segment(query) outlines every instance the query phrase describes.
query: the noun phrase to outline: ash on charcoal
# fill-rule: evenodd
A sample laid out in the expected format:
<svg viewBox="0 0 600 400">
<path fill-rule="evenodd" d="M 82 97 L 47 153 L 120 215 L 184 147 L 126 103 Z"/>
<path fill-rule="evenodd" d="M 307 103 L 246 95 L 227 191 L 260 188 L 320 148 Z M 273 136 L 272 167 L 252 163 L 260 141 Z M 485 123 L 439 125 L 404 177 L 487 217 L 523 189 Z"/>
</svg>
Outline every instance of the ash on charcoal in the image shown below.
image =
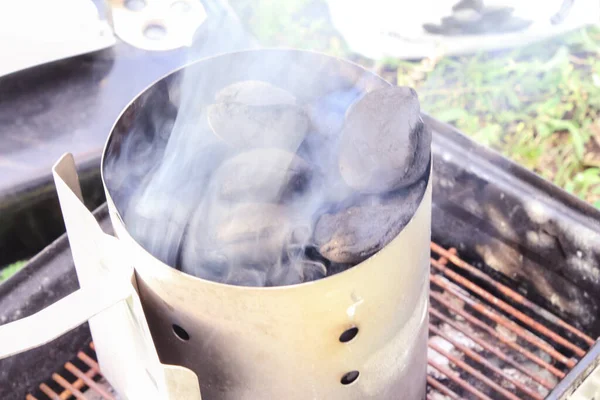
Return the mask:
<svg viewBox="0 0 600 400">
<path fill-rule="evenodd" d="M 296 150 L 304 138 L 308 127 L 308 119 L 302 110 L 296 106 L 288 105 L 252 106 L 236 103 L 217 103 L 209 106 L 207 111 L 209 123 L 215 134 L 222 138 L 231 145 L 237 148 L 244 149 L 260 147 L 276 147 L 292 151 Z"/>
<path fill-rule="evenodd" d="M 504 375 L 524 385 L 540 394 L 540 396 L 544 396 L 549 392 L 546 388 L 529 377 L 514 368 L 504 368 L 502 371 Z M 553 384 L 557 383 L 556 377 L 544 368 L 540 368 L 535 364 L 529 363 L 525 368 L 536 376 L 540 377 Z M 502 380 L 502 386 L 511 390 L 515 390 L 516 388 L 514 384 L 506 380 Z"/>
<path fill-rule="evenodd" d="M 263 81 L 247 80 L 230 84 L 204 100 L 196 90 L 193 104 L 182 94 L 170 91 L 168 96 L 181 107 L 174 127 L 171 117 L 162 124 L 153 118 L 153 140 L 140 137 L 122 148 L 136 154 L 127 160 L 142 160 L 135 171 L 135 189 L 122 204 L 125 224 L 132 236 L 154 256 L 186 273 L 213 281 L 242 286 L 276 286 L 303 283 L 343 272 L 372 255 L 390 242 L 409 222 L 421 201 L 429 178 L 430 132 L 422 123 L 418 100 L 412 88 L 384 88 L 382 84 L 345 82 L 336 74 L 337 81 L 325 82 L 317 88 L 296 88 L 293 93 Z M 165 136 L 163 131 L 173 129 L 173 134 Z"/>
<path fill-rule="evenodd" d="M 443 350 L 454 355 L 459 356 L 462 354 L 456 351 L 455 347 L 450 343 L 444 339 L 438 336 L 433 336 L 429 338 L 429 343 L 433 344 L 437 346 Z M 451 365 L 449 360 L 444 356 L 438 353 L 430 347 L 428 349 L 428 359 L 437 365 L 444 368 L 451 369 Z M 446 376 L 435 368 L 428 365 L 428 374 L 429 374 L 439 380 L 449 379 Z"/>
<path fill-rule="evenodd" d="M 500 335 L 506 339 L 510 340 L 512 342 L 516 342 L 518 337 L 517 337 L 516 333 L 500 324 L 497 324 L 495 329 Z"/>
<path fill-rule="evenodd" d="M 289 92 L 263 81 L 249 80 L 232 84 L 219 91 L 215 96 L 216 103 L 239 103 L 251 106 L 264 106 L 280 104 L 296 105 L 296 97 Z"/>
<path fill-rule="evenodd" d="M 333 262 L 354 264 L 359 263 L 378 251 L 396 236 L 406 225 L 414 214 L 425 191 L 425 182 L 420 182 L 415 185 L 385 198 L 366 197 L 359 205 L 354 205 L 335 213 L 328 213 L 321 216 L 318 221 L 315 228 L 315 241 L 322 255 Z"/>
<path fill-rule="evenodd" d="M 213 261 L 217 258 L 221 261 L 217 264 L 231 272 L 251 266 L 256 266 L 262 270 L 262 275 L 266 276 L 268 267 L 278 262 L 281 258 L 281 252 L 288 240 L 291 228 L 291 223 L 285 206 L 274 204 L 249 203 L 224 207 L 217 205 L 204 205 L 199 207 L 187 229 L 186 236 L 182 251 L 181 264 L 182 271 L 198 276 L 208 276 L 216 263 Z M 230 273 L 221 277 L 226 281 L 236 278 L 234 273 Z"/>
<path fill-rule="evenodd" d="M 350 107 L 347 113 L 340 144 L 339 165 L 342 176 L 349 186 L 362 193 L 384 193 L 411 185 L 423 176 L 429 164 L 431 137 L 431 131 L 424 125 L 420 115 L 420 106 L 415 90 L 404 87 L 390 87 L 368 93 Z"/>
<path fill-rule="evenodd" d="M 479 352 L 483 351 L 483 348 L 471 339 L 462 333 L 458 331 L 452 327 L 444 323 L 440 325 L 440 330 L 449 337 L 455 341 L 459 344 L 469 348 L 475 351 Z"/>
<path fill-rule="evenodd" d="M 327 273 L 326 263 L 312 252 L 306 250 L 309 230 L 301 220 L 294 220 L 288 208 L 282 205 L 263 203 L 240 203 L 224 210 L 219 206 L 212 209 L 213 220 L 204 220 L 205 210 L 200 210 L 190 224 L 183 247 L 181 262 L 182 271 L 204 278 L 224 283 L 248 286 L 275 286 L 295 284 L 314 280 L 324 277 Z"/>
<path fill-rule="evenodd" d="M 308 117 L 302 108 L 296 105 L 295 97 L 290 93 L 263 82 L 251 81 L 244 81 L 228 86 L 216 95 L 216 103 L 208 106 L 207 113 L 210 126 L 213 132 L 235 148 L 246 149 L 260 147 L 275 147 L 295 152 L 303 140 L 309 125 Z"/>
<path fill-rule="evenodd" d="M 242 153 L 224 162 L 216 173 L 215 183 L 219 186 L 217 192 L 221 199 L 228 201 L 249 201 L 278 202 L 283 199 L 290 199 L 296 194 L 302 194 L 307 188 L 310 183 L 313 173 L 311 165 L 297 155 L 283 150 L 270 148 L 271 149 L 256 149 Z"/>
</svg>

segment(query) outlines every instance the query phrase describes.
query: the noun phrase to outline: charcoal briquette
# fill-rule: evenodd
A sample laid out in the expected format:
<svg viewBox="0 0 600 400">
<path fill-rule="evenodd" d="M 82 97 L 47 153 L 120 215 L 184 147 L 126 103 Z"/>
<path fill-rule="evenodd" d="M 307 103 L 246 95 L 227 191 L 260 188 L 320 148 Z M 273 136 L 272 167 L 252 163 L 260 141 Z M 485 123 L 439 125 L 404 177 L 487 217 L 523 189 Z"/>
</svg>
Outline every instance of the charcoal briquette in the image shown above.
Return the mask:
<svg viewBox="0 0 600 400">
<path fill-rule="evenodd" d="M 264 147 L 273 147 L 295 151 L 303 140 L 308 128 L 309 122 L 308 118 L 302 107 L 296 104 L 295 96 L 286 91 L 264 82 L 256 81 L 245 81 L 233 84 L 221 90 L 216 96 L 217 103 L 208 106 L 207 111 L 209 125 L 215 134 L 236 148 L 245 149 Z"/>
<path fill-rule="evenodd" d="M 410 187 L 382 198 L 372 196 L 361 199 L 357 204 L 334 213 L 326 213 L 318 219 L 314 233 L 314 240 L 323 256 L 334 263 L 356 264 L 361 262 L 378 251 L 390 242 L 408 223 L 419 205 L 425 191 L 426 183 L 422 181 Z"/>
<path fill-rule="evenodd" d="M 264 81 L 249 80 L 234 83 L 224 88 L 217 93 L 215 97 L 216 103 L 239 103 L 251 106 L 264 106 L 281 104 L 296 105 L 296 97 L 289 92 Z"/>
<path fill-rule="evenodd" d="M 347 113 L 340 142 L 339 163 L 340 173 L 349 186 L 362 193 L 385 193 L 410 185 L 425 173 L 430 155 L 431 132 L 422 122 L 419 103 L 416 92 L 412 89 L 405 87 L 391 87 L 372 91 L 353 104 Z"/>
<path fill-rule="evenodd" d="M 218 194 L 221 199 L 228 201 L 277 202 L 283 199 L 289 199 L 304 190 L 309 183 L 313 174 L 312 167 L 300 157 L 292 153 L 280 149 L 271 148 L 267 149 L 255 149 L 240 154 L 224 162 L 215 175 L 215 183 L 218 187 Z"/>
<path fill-rule="evenodd" d="M 283 206 L 275 204 L 243 203 L 229 207 L 203 204 L 199 207 L 187 228 L 181 254 L 181 267 L 184 272 L 207 270 L 202 273 L 211 273 L 209 269 L 221 265 L 229 269 L 230 275 L 234 275 L 239 268 L 250 265 L 255 265 L 266 274 L 266 270 L 282 258 L 282 250 L 289 239 L 291 228 L 287 209 Z"/>
<path fill-rule="evenodd" d="M 292 105 L 251 106 L 238 103 L 219 103 L 208 106 L 208 121 L 215 134 L 234 147 L 242 149 L 247 149 L 265 147 L 273 147 L 295 151 L 303 140 L 308 128 L 308 119 L 302 108 Z"/>
</svg>

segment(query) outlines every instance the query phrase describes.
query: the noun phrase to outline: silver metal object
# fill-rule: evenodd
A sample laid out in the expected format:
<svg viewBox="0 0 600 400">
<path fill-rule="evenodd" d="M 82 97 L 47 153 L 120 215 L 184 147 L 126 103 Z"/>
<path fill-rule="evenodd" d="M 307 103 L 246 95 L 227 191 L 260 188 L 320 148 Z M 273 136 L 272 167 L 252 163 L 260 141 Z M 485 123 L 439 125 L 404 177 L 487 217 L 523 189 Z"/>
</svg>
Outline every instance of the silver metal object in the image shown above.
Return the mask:
<svg viewBox="0 0 600 400">
<path fill-rule="evenodd" d="M 115 33 L 121 40 L 140 49 L 158 51 L 170 50 L 191 45 L 194 33 L 197 29 L 207 18 L 206 12 L 201 2 L 196 0 L 107 0 L 111 16 L 111 23 Z"/>
<path fill-rule="evenodd" d="M 245 287 L 220 284 L 185 274 L 157 260 L 133 239 L 123 222 L 104 177 L 108 206 L 113 227 L 118 239 L 109 240 L 82 204 L 72 157 L 66 155 L 54 168 L 56 184 L 82 290 L 61 304 L 81 311 L 74 314 L 61 312 L 56 304 L 33 316 L 29 326 L 42 323 L 47 318 L 68 319 L 62 326 L 68 329 L 88 317 L 101 369 L 109 381 L 124 398 L 200 399 L 198 382 L 205 400 L 306 399 L 422 399 L 425 395 L 427 346 L 431 209 L 431 178 L 423 199 L 412 219 L 400 234 L 378 253 L 347 271 L 314 282 L 282 287 Z M 110 152 L 116 151 L 126 135 L 143 132 L 132 128 L 154 112 L 140 112 L 144 104 L 161 107 L 161 101 L 169 100 L 170 85 L 179 85 L 179 76 L 192 70 L 207 81 L 200 95 L 211 99 L 215 91 L 228 83 L 251 78 L 267 80 L 283 89 L 291 90 L 289 85 L 324 79 L 344 85 L 353 84 L 364 92 L 387 83 L 354 64 L 320 54 L 293 50 L 261 50 L 227 54 L 199 61 L 157 82 L 128 106 L 117 122 L 105 149 L 103 163 Z M 24 338 L 17 351 L 47 342 L 59 333 L 27 328 L 31 336 Z M 277 69 L 284 59 L 295 68 L 287 74 L 274 74 L 247 68 L 256 59 Z M 20 332 L 19 322 L 0 327 L 0 339 Z M 10 341 L 0 340 L 0 357 L 15 353 Z M 303 84 L 306 95 L 321 95 Z M 139 397 L 142 389 L 152 391 L 152 397 Z"/>
<path fill-rule="evenodd" d="M 563 400 L 594 400 L 600 396 L 600 342 L 598 340 L 586 354 L 558 384 L 549 395 L 548 398 Z"/>
<path fill-rule="evenodd" d="M 0 66 L 0 76 L 45 63 L 95 51 L 112 46 L 116 41 L 109 23 L 105 20 L 101 19 L 94 3 L 90 0 L 58 0 L 49 2 L 44 0 L 22 0 L 18 1 L 0 1 L 0 52 L 2 59 Z"/>
</svg>

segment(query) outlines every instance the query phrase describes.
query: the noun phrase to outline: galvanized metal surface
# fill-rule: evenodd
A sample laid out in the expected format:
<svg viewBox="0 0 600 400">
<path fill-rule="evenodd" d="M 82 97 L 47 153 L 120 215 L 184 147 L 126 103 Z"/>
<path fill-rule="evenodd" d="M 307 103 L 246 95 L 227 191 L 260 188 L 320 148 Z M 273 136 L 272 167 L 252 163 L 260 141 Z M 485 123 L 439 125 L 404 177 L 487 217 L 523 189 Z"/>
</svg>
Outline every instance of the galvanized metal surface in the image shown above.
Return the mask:
<svg viewBox="0 0 600 400">
<path fill-rule="evenodd" d="M 197 0 L 179 0 L 167 2 L 162 0 L 107 0 L 110 9 L 111 23 L 116 35 L 125 42 L 140 49 L 156 51 L 164 51 L 192 45 L 194 33 L 207 18 L 207 14 L 201 1 Z"/>
<path fill-rule="evenodd" d="M 152 256 L 133 239 L 121 219 L 124 187 L 110 180 L 111 174 L 104 174 L 104 180 L 110 217 L 115 233 L 135 263 L 137 286 L 161 362 L 187 367 L 198 376 L 203 397 L 207 399 L 229 400 L 285 398 L 290 399 L 322 398 L 335 399 L 387 399 L 401 388 L 408 398 L 421 398 L 425 390 L 428 271 L 428 248 L 431 236 L 431 175 L 427 175 L 428 188 L 413 218 L 398 236 L 378 253 L 347 271 L 313 282 L 282 287 L 256 288 L 225 285 L 196 278 L 169 267 Z M 252 79 L 263 80 L 308 100 L 350 85 L 364 93 L 389 84 L 356 64 L 316 53 L 291 50 L 260 50 L 225 54 L 192 64 L 162 79 L 130 103 L 116 123 L 106 146 L 103 166 L 108 166 L 106 156 L 120 153 L 128 135 L 139 134 L 137 127 L 147 126 L 148 116 L 158 113 L 172 90 L 177 90 L 182 77 L 197 77 L 193 84 L 203 88 L 193 99 L 200 104 L 211 100 L 218 90 L 232 83 Z M 339 340 L 341 333 L 356 326 L 360 331 L 354 340 L 344 343 Z M 123 179 L 135 186 L 140 180 L 123 173 Z M 274 74 L 272 68 L 290 72 L 285 74 Z M 327 85 L 312 85 L 326 77 Z M 174 336 L 174 331 L 186 332 L 184 336 Z M 358 373 L 359 380 L 345 379 Z"/>
<path fill-rule="evenodd" d="M 494 306 L 502 301 L 514 301 L 523 312 L 528 312 L 520 306 L 536 311 L 536 317 L 543 327 L 531 328 L 531 332 L 521 325 L 507 323 L 508 330 L 499 329 L 497 323 L 487 320 L 474 309 L 463 306 L 451 292 L 447 292 L 437 283 L 450 287 L 455 284 L 449 281 L 439 280 L 440 274 L 434 267 L 431 279 L 432 285 L 429 334 L 430 338 L 429 349 L 428 399 L 450 398 L 501 399 L 542 399 L 554 388 L 556 381 L 564 377 L 570 368 L 553 357 L 550 361 L 545 350 L 515 339 L 516 334 L 528 335 L 535 343 L 560 348 L 554 340 L 546 341 L 540 331 L 559 328 L 552 331 L 556 336 L 561 329 L 567 333 L 558 341 L 569 340 L 573 348 L 561 348 L 561 353 L 575 362 L 574 352 L 587 351 L 593 339 L 573 326 L 542 309 L 522 295 L 505 286 L 485 299 L 474 298 L 475 288 L 491 290 L 500 283 L 461 259 L 453 249 L 447 250 L 431 242 L 432 262 L 456 272 L 465 279 L 456 289 L 463 291 L 465 296 L 499 316 L 502 321 L 507 322 L 513 315 L 501 312 Z M 95 361 L 92 349 L 84 349 L 70 362 L 66 363 L 62 373 L 56 373 L 48 380 L 40 384 L 35 396 L 30 394 L 26 400 L 65 399 L 115 399 L 115 395 L 106 384 L 98 384 L 101 374 Z M 473 273 L 467 279 L 466 271 Z"/>
</svg>

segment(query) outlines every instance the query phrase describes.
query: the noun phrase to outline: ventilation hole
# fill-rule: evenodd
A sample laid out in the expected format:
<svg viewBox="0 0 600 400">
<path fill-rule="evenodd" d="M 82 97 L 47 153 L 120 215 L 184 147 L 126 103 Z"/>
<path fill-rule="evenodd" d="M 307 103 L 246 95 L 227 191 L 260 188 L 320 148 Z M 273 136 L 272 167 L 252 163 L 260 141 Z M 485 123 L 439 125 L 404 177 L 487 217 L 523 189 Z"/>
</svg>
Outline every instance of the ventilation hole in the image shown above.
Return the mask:
<svg viewBox="0 0 600 400">
<path fill-rule="evenodd" d="M 186 330 L 184 329 L 180 326 L 176 324 L 174 324 L 172 325 L 173 331 L 178 338 L 184 341 L 188 341 L 190 338 L 190 337 Z"/>
<path fill-rule="evenodd" d="M 144 32 L 145 37 L 151 40 L 160 40 L 164 38 L 167 34 L 167 32 L 166 28 L 162 25 L 158 23 L 151 23 L 145 27 Z"/>
<path fill-rule="evenodd" d="M 341 383 L 344 385 L 349 385 L 356 381 L 358 378 L 360 374 L 358 371 L 351 371 L 347 373 L 341 378 Z"/>
<path fill-rule="evenodd" d="M 177 12 L 182 13 L 186 13 L 191 10 L 191 6 L 187 1 L 179 0 L 174 2 L 171 5 L 171 9 Z"/>
<path fill-rule="evenodd" d="M 348 329 L 341 334 L 339 338 L 339 342 L 346 343 L 352 341 L 356 336 L 360 330 L 356 327 L 351 327 L 353 328 Z"/>
<path fill-rule="evenodd" d="M 126 8 L 132 11 L 139 11 L 143 9 L 146 5 L 146 1 L 144 0 L 125 0 L 124 4 Z"/>
</svg>

